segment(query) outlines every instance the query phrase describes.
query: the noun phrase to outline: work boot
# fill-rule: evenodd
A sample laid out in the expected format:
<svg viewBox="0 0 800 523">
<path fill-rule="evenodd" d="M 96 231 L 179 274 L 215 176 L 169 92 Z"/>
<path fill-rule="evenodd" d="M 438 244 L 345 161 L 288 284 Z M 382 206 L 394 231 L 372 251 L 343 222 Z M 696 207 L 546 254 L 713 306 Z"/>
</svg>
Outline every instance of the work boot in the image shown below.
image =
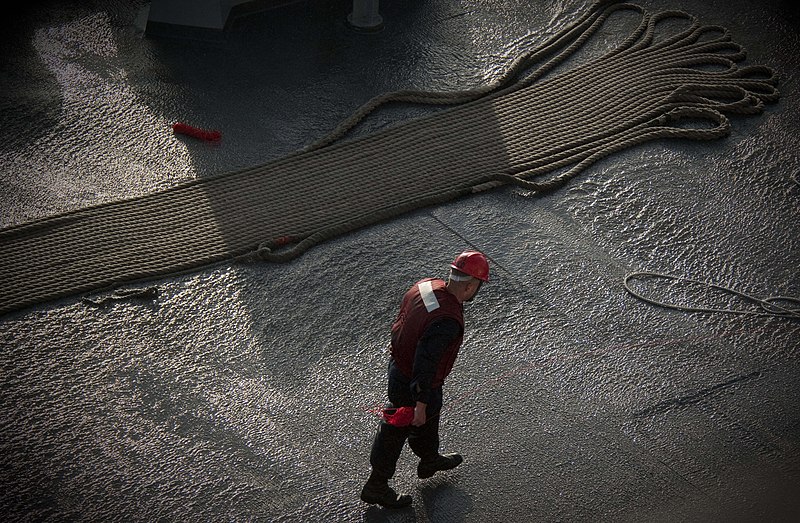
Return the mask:
<svg viewBox="0 0 800 523">
<path fill-rule="evenodd" d="M 399 495 L 389 486 L 387 482 L 380 482 L 371 480 L 366 483 L 361 492 L 361 500 L 369 504 L 377 504 L 387 508 L 403 508 L 412 505 L 412 497 L 408 495 Z"/>
<path fill-rule="evenodd" d="M 417 471 L 418 473 L 418 477 L 424 479 L 432 477 L 437 472 L 453 469 L 463 462 L 463 459 L 461 455 L 452 452 L 451 454 L 439 455 L 432 460 L 424 461 L 420 461 Z"/>
</svg>

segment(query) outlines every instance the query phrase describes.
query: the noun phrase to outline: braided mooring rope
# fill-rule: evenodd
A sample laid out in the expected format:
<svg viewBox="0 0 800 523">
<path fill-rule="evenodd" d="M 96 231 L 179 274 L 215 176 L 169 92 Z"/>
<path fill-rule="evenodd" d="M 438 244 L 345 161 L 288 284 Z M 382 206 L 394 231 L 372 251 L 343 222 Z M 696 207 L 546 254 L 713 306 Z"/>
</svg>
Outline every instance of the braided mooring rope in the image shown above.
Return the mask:
<svg viewBox="0 0 800 523">
<path fill-rule="evenodd" d="M 306 149 L 267 164 L 185 183 L 150 195 L 81 209 L 0 230 L 0 314 L 66 296 L 133 281 L 176 274 L 232 259 L 282 261 L 293 259 L 318 243 L 362 227 L 414 210 L 511 183 L 542 193 L 556 189 L 600 159 L 634 145 L 661 138 L 716 139 L 730 134 L 730 124 L 724 113 L 755 114 L 779 98 L 774 71 L 763 66 L 737 66 L 746 56 L 724 28 L 701 26 L 694 17 L 677 10 L 651 15 L 638 6 L 604 0 L 542 45 L 515 60 L 501 77 L 481 88 L 453 93 L 399 91 L 372 99 L 327 136 Z M 572 56 L 618 10 L 635 10 L 642 22 L 624 43 L 601 57 L 557 74 L 548 74 Z M 454 105 L 448 109 L 356 139 L 343 139 L 356 124 L 383 104 L 398 101 Z M 667 37 L 655 38 L 657 24 L 674 19 L 682 20 L 687 27 Z"/>
</svg>

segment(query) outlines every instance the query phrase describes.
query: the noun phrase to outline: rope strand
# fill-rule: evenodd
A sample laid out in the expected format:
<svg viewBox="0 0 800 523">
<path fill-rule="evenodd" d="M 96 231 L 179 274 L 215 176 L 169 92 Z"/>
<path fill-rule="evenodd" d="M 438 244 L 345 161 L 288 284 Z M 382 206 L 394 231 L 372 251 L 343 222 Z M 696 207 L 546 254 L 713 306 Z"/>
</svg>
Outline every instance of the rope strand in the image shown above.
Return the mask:
<svg viewBox="0 0 800 523">
<path fill-rule="evenodd" d="M 778 317 L 800 320 L 800 297 L 772 296 L 762 299 L 728 287 L 683 277 L 655 272 L 641 271 L 627 274 L 623 280 L 623 285 L 626 291 L 638 299 L 650 304 L 665 308 L 686 312 L 715 313 Z M 690 284 L 718 291 L 741 299 L 746 302 L 757 305 L 759 310 L 749 310 L 681 305 L 651 298 L 633 289 L 631 285 L 631 280 L 644 278 L 661 279 L 677 283 Z"/>
</svg>

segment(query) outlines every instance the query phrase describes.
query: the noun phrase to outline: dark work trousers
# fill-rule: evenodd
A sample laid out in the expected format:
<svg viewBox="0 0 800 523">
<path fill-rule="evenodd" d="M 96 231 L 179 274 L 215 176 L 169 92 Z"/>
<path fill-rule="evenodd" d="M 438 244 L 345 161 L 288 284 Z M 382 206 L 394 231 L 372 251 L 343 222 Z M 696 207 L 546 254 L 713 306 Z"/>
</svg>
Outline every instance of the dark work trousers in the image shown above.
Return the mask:
<svg viewBox="0 0 800 523">
<path fill-rule="evenodd" d="M 374 476 L 381 480 L 387 480 L 394 475 L 398 459 L 407 440 L 412 451 L 423 461 L 432 460 L 438 456 L 439 446 L 439 421 L 442 404 L 442 388 L 431 390 L 431 396 L 426 411 L 426 423 L 420 427 L 410 425 L 406 427 L 397 427 L 381 421 L 371 449 L 370 460 Z M 386 408 L 408 406 L 415 406 L 415 402 L 412 398 L 408 379 L 397 368 L 390 359 L 388 373 L 388 392 L 389 404 Z"/>
</svg>

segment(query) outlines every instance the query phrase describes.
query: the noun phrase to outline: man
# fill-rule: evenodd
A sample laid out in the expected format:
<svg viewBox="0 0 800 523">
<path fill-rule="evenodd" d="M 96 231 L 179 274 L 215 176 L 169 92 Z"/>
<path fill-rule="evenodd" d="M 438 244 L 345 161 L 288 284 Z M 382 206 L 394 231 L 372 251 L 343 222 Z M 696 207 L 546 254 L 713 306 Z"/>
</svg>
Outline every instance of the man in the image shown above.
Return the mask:
<svg viewBox="0 0 800 523">
<path fill-rule="evenodd" d="M 387 483 L 396 470 L 396 464 L 407 439 L 410 448 L 420 459 L 417 470 L 419 478 L 429 478 L 439 471 L 448 470 L 458 466 L 463 460 L 459 454 L 439 454 L 439 420 L 442 403 L 442 386 L 454 363 L 463 339 L 464 328 L 463 303 L 473 300 L 483 282 L 489 282 L 489 268 L 487 258 L 478 251 L 466 251 L 457 256 L 452 264 L 448 281 L 430 278 L 419 281 L 406 292 L 397 317 L 391 328 L 391 355 L 388 372 L 388 409 L 406 407 L 413 408 L 413 419 L 410 425 L 398 426 L 385 420 L 381 421 L 370 453 L 371 474 L 361 493 L 361 499 L 365 502 L 391 508 L 399 508 L 411 505 L 413 499 L 408 495 L 398 495 Z"/>
</svg>

